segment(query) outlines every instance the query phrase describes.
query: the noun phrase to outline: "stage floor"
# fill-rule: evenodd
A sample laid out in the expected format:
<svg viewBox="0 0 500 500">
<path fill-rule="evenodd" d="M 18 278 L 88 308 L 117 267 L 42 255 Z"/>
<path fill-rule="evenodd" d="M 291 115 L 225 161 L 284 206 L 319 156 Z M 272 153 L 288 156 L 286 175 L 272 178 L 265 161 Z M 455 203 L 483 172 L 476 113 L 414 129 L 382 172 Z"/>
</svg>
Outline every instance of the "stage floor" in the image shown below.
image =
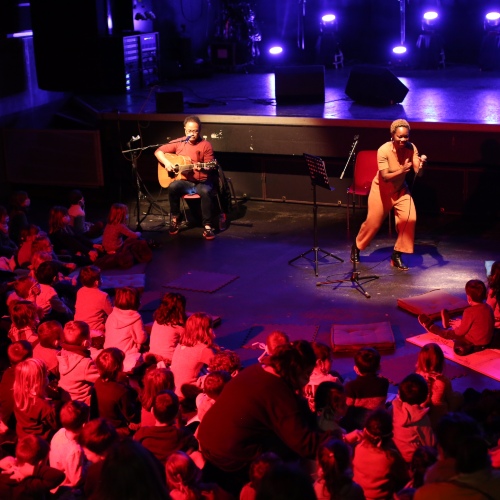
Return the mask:
<svg viewBox="0 0 500 500">
<path fill-rule="evenodd" d="M 352 67 L 346 67 L 337 69 L 327 68 L 325 74 L 325 102 L 313 104 L 296 103 L 290 104 L 277 104 L 275 97 L 275 78 L 273 72 L 260 72 L 250 67 L 247 72 L 214 72 L 209 76 L 192 77 L 168 80 L 152 88 L 135 90 L 119 95 L 81 95 L 82 100 L 97 112 L 103 114 L 112 113 L 138 114 L 147 120 L 149 115 L 157 115 L 155 93 L 159 90 L 169 92 L 183 92 L 184 114 L 220 115 L 222 121 L 229 115 L 237 115 L 259 117 L 282 117 L 323 118 L 331 120 L 365 120 L 388 121 L 403 117 L 414 123 L 419 122 L 446 126 L 450 124 L 494 126 L 500 124 L 500 72 L 483 72 L 477 66 L 458 66 L 450 65 L 443 69 L 433 70 L 416 70 L 386 66 L 409 90 L 402 103 L 383 106 L 366 105 L 355 102 L 344 93 Z M 168 113 L 161 115 L 168 120 Z M 367 78 L 366 85 L 371 85 Z"/>
</svg>

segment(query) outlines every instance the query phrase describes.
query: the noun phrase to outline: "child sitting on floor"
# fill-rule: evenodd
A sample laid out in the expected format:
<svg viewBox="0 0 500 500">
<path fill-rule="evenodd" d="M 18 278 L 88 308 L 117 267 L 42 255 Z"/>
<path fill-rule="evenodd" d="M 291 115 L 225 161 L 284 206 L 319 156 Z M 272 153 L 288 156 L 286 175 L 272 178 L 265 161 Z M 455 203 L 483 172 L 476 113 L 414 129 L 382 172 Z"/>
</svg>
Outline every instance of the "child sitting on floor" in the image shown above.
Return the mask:
<svg viewBox="0 0 500 500">
<path fill-rule="evenodd" d="M 33 353 L 33 357 L 43 360 L 47 367 L 49 377 L 49 381 L 54 380 L 58 380 L 59 376 L 59 368 L 57 354 L 60 350 L 63 336 L 63 328 L 61 324 L 54 320 L 50 320 L 39 325 L 38 330 L 38 338 L 39 342 L 34 348 Z"/>
<path fill-rule="evenodd" d="M 465 290 L 469 307 L 465 308 L 461 319 L 450 320 L 446 310 L 442 311 L 443 329 L 433 323 L 429 316 L 422 314 L 418 316 L 419 323 L 429 332 L 438 335 L 443 338 L 454 341 L 454 352 L 460 356 L 465 356 L 484 349 L 489 346 L 493 337 L 494 321 L 494 315 L 491 306 L 485 303 L 487 295 L 487 290 L 483 281 L 474 279 L 467 282 L 465 286 Z"/>
<path fill-rule="evenodd" d="M 138 364 L 142 361 L 141 351 L 148 338 L 141 315 L 138 310 L 140 306 L 140 293 L 136 288 L 128 287 L 123 287 L 116 290 L 113 310 L 106 320 L 105 327 L 105 335 L 104 348 L 116 347 L 125 353 L 125 371 L 128 373 Z"/>
<path fill-rule="evenodd" d="M 36 298 L 36 304 L 41 310 L 43 314 L 41 318 L 43 321 L 50 320 L 57 320 L 63 325 L 72 319 L 74 314 L 70 307 L 60 298 L 54 286 L 59 281 L 59 276 L 58 265 L 52 261 L 47 261 L 40 264 L 36 272 L 36 278 L 40 286 L 40 293 Z"/>
<path fill-rule="evenodd" d="M 129 436 L 134 425 L 139 423 L 141 408 L 137 393 L 129 384 L 128 377 L 123 374 L 123 365 L 124 355 L 122 351 L 116 348 L 108 348 L 101 351 L 95 361 L 100 376 L 95 382 L 92 390 L 91 403 L 91 418 L 106 418 L 116 429 L 120 436 Z"/>
<path fill-rule="evenodd" d="M 19 340 L 27 340 L 32 344 L 33 348 L 38 342 L 37 328 L 40 321 L 39 316 L 39 310 L 37 306 L 31 302 L 26 300 L 18 300 L 10 303 L 9 308 L 10 318 L 12 323 L 8 335 L 11 341 L 15 342 Z"/>
<path fill-rule="evenodd" d="M 174 351 L 184 330 L 186 319 L 186 298 L 183 294 L 169 292 L 164 294 L 158 307 L 153 314 L 154 321 L 151 332 L 149 353 L 154 355 L 157 361 L 164 361 L 167 366 L 170 365 Z"/>
<path fill-rule="evenodd" d="M 262 364 L 267 364 L 271 355 L 273 354 L 276 348 L 280 345 L 291 343 L 287 334 L 281 331 L 276 330 L 270 333 L 266 338 L 265 344 L 258 344 L 260 348 L 265 351 L 259 356 L 258 361 Z"/>
<path fill-rule="evenodd" d="M 145 373 L 143 380 L 143 386 L 140 396 L 141 408 L 141 426 L 152 426 L 155 424 L 155 420 L 152 411 L 154 400 L 157 394 L 164 390 L 175 390 L 174 377 L 172 371 L 167 368 L 152 368 Z"/>
<path fill-rule="evenodd" d="M 14 281 L 12 285 L 13 291 L 8 294 L 6 303 L 8 307 L 12 302 L 18 300 L 26 300 L 36 304 L 36 299 L 41 291 L 39 283 L 37 282 L 35 278 L 29 275 L 25 275 L 18 278 Z"/>
<path fill-rule="evenodd" d="M 494 312 L 495 324 L 494 326 L 500 336 L 500 261 L 497 261 L 492 264 L 490 273 L 488 277 L 488 291 L 486 301 L 487 304 L 489 304 Z"/>
<path fill-rule="evenodd" d="M 434 343 L 428 343 L 422 347 L 419 353 L 416 366 L 416 373 L 424 377 L 427 383 L 429 392 L 426 404 L 429 408 L 429 418 L 434 429 L 441 417 L 450 411 L 457 411 L 460 407 L 463 401 L 463 395 L 453 390 L 451 382 L 445 374 L 445 361 L 444 354 L 440 346 Z"/>
<path fill-rule="evenodd" d="M 45 465 L 49 450 L 49 444 L 42 438 L 32 435 L 28 435 L 17 442 L 15 457 L 6 457 L 0 461 L 0 468 L 6 472 L 0 475 L 0 497 L 6 499 L 14 498 L 19 499 L 38 499 L 49 498 L 50 490 L 56 488 L 63 482 L 65 475 L 63 471 Z"/>
<path fill-rule="evenodd" d="M 421 446 L 435 446 L 435 439 L 428 413 L 429 409 L 425 405 L 428 394 L 428 388 L 427 383 L 423 377 L 415 373 L 412 373 L 405 377 L 399 385 L 398 396 L 393 400 L 392 408 L 394 435 L 394 442 L 404 459 L 409 465 L 416 449 Z"/>
<path fill-rule="evenodd" d="M 90 406 L 90 396 L 93 385 L 99 376 L 99 373 L 88 349 L 90 342 L 90 333 L 88 325 L 84 322 L 80 321 L 70 321 L 64 327 L 62 349 L 57 355 L 58 359 L 60 379 L 59 386 L 65 393 L 65 399 L 69 399 L 82 401 Z"/>
<path fill-rule="evenodd" d="M 106 224 L 104 228 L 102 245 L 106 254 L 95 263 L 102 269 L 117 268 L 126 269 L 132 267 L 135 263 L 150 262 L 153 256 L 152 251 L 147 242 L 141 238 L 141 233 L 132 231 L 128 226 L 128 210 L 126 205 L 119 203 L 115 203 L 111 207 Z"/>
<path fill-rule="evenodd" d="M 75 189 L 69 192 L 69 201 L 70 205 L 68 209 L 68 213 L 70 217 L 70 224 L 73 228 L 76 234 L 81 234 L 90 239 L 98 238 L 102 234 L 104 225 L 100 221 L 93 223 L 86 221 L 85 204 L 84 196 L 80 190 Z"/>
<path fill-rule="evenodd" d="M 312 342 L 311 345 L 312 346 L 317 358 L 316 365 L 309 379 L 308 383 L 304 388 L 304 394 L 308 401 L 311 411 L 315 412 L 314 397 L 315 393 L 320 383 L 326 381 L 337 382 L 341 382 L 340 375 L 331 371 L 332 361 L 332 350 L 328 345 L 318 342 Z"/>
<path fill-rule="evenodd" d="M 223 390 L 226 383 L 231 379 L 231 375 L 227 372 L 223 371 L 216 371 L 208 373 L 204 380 L 203 387 L 203 392 L 196 397 L 197 419 L 200 423 L 206 413 L 213 405 Z"/>
<path fill-rule="evenodd" d="M 97 348 L 102 348 L 104 343 L 105 325 L 107 319 L 113 309 L 111 301 L 108 294 L 100 289 L 101 281 L 101 270 L 96 266 L 92 265 L 83 267 L 80 271 L 79 276 L 79 280 L 82 286 L 77 292 L 75 307 L 75 320 L 84 321 L 89 325 L 92 345 Z"/>
<path fill-rule="evenodd" d="M 366 415 L 372 410 L 385 407 L 389 385 L 389 380 L 379 374 L 381 358 L 379 353 L 376 349 L 369 347 L 362 347 L 354 354 L 354 370 L 357 376 L 354 380 L 348 381 L 344 384 L 346 394 L 348 409 L 346 420 L 354 423 L 355 427 L 359 429 L 363 428 Z M 347 431 L 355 430 L 352 428 L 346 428 Z"/>
<path fill-rule="evenodd" d="M 152 411 L 156 421 L 155 426 L 146 426 L 139 429 L 134 436 L 134 440 L 138 441 L 146 448 L 153 453 L 160 462 L 164 464 L 170 454 L 175 451 L 193 452 L 198 449 L 198 442 L 191 432 L 186 427 L 179 427 L 176 425 L 179 408 L 179 399 L 173 391 L 167 390 L 159 393 L 155 398 Z"/>
<path fill-rule="evenodd" d="M 50 443 L 50 451 L 49 458 L 51 466 L 63 472 L 66 476 L 59 488 L 77 488 L 81 486 L 86 468 L 86 461 L 83 449 L 77 440 L 80 433 L 83 428 L 89 420 L 89 408 L 85 403 L 78 401 L 69 401 L 64 404 L 60 411 L 60 420 L 62 427 L 53 437 Z"/>
</svg>

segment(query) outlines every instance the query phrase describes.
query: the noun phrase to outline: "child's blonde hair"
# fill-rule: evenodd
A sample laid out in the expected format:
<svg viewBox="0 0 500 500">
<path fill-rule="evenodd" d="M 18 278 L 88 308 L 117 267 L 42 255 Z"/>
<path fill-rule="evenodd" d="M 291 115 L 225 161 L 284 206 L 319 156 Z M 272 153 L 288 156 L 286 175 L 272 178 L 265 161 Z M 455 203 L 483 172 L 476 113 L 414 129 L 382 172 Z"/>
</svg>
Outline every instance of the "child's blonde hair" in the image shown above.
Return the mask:
<svg viewBox="0 0 500 500">
<path fill-rule="evenodd" d="M 183 493 L 183 497 L 187 500 L 195 500 L 200 497 L 199 484 L 201 477 L 201 472 L 190 456 L 181 451 L 174 451 L 167 459 L 165 467 L 167 483 L 170 489 L 177 489 Z"/>
<path fill-rule="evenodd" d="M 187 319 L 185 329 L 180 338 L 180 344 L 186 346 L 191 347 L 201 343 L 211 346 L 215 337 L 212 328 L 212 321 L 210 316 L 202 312 L 198 312 L 193 314 Z"/>
<path fill-rule="evenodd" d="M 110 224 L 121 224 L 125 222 L 127 218 L 128 214 L 128 209 L 126 205 L 121 203 L 114 203 L 111 207 L 108 215 L 107 222 Z"/>
<path fill-rule="evenodd" d="M 15 368 L 15 378 L 13 388 L 14 401 L 18 409 L 23 412 L 28 410 L 37 398 L 44 398 L 47 385 L 47 369 L 44 361 L 37 358 L 29 358 L 17 364 Z"/>
<path fill-rule="evenodd" d="M 437 343 L 428 343 L 422 347 L 419 353 L 416 366 L 416 370 L 418 373 L 435 374 L 440 374 L 443 372 L 445 359 L 442 349 Z"/>
</svg>

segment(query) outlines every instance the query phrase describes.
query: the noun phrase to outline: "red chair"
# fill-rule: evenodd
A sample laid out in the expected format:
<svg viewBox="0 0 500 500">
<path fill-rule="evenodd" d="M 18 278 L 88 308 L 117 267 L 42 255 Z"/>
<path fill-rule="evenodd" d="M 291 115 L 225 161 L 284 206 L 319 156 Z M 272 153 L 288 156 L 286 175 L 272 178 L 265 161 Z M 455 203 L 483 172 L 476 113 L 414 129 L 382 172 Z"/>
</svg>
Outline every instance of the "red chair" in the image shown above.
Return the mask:
<svg viewBox="0 0 500 500">
<path fill-rule="evenodd" d="M 377 150 L 362 150 L 357 153 L 355 161 L 353 176 L 353 183 L 347 190 L 347 230 L 350 231 L 350 216 L 351 198 L 352 200 L 353 217 L 355 213 L 356 197 L 358 197 L 359 205 L 361 205 L 361 196 L 368 197 L 371 188 L 371 184 L 378 171 L 377 156 Z"/>
<path fill-rule="evenodd" d="M 353 218 L 355 213 L 356 197 L 358 197 L 359 202 L 359 206 L 361 206 L 361 196 L 368 197 L 371 187 L 372 182 L 378 171 L 377 150 L 362 150 L 357 153 L 355 162 L 353 176 L 354 174 L 353 183 L 347 190 L 347 230 L 350 231 L 350 209 L 351 205 L 350 200 L 352 199 Z M 389 235 L 392 235 L 392 226 L 391 222 L 392 214 L 389 214 Z"/>
</svg>

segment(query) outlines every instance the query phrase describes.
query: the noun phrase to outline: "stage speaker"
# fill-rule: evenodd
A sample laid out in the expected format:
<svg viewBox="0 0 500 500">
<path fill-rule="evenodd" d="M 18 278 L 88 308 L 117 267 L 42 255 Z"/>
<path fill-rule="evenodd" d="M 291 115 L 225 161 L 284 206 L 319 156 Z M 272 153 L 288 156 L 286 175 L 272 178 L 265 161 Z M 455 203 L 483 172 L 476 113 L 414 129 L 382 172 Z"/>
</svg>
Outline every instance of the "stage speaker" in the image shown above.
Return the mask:
<svg viewBox="0 0 500 500">
<path fill-rule="evenodd" d="M 169 91 L 157 90 L 155 95 L 156 99 L 156 113 L 182 113 L 184 110 L 183 96 L 183 92 L 177 91 L 171 92 Z"/>
<path fill-rule="evenodd" d="M 307 66 L 289 66 L 277 67 L 275 70 L 275 95 L 277 104 L 287 103 L 308 102 L 317 102 L 324 103 L 325 97 L 325 67 L 322 65 L 309 65 Z"/>
<path fill-rule="evenodd" d="M 390 105 L 402 102 L 406 96 L 409 90 L 391 71 L 386 68 L 375 66 L 354 66 L 351 70 L 345 91 L 346 95 L 355 101 L 363 104 L 382 105 Z"/>
</svg>

